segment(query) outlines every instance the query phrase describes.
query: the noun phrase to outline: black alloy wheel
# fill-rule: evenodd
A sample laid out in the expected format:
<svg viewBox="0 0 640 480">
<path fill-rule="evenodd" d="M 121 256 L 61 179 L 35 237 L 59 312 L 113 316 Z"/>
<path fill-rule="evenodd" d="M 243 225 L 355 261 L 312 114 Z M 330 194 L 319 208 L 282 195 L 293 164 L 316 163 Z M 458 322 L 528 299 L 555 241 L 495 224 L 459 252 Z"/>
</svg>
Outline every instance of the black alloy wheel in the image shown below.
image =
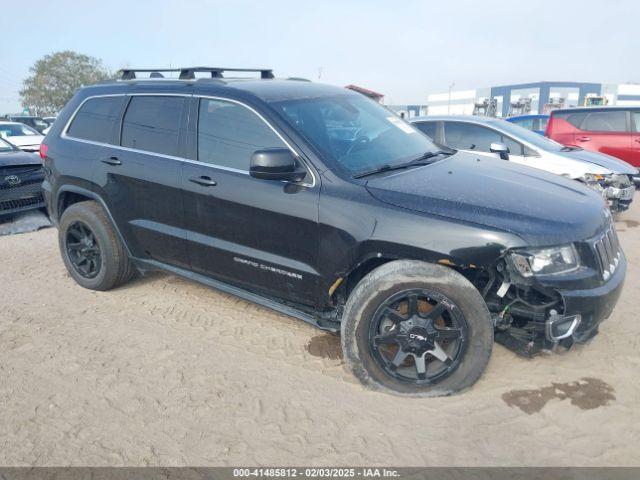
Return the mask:
<svg viewBox="0 0 640 480">
<path fill-rule="evenodd" d="M 416 288 L 396 293 L 380 304 L 373 317 L 369 330 L 369 349 L 377 364 L 389 375 L 399 381 L 421 386 L 437 383 L 452 374 L 458 367 L 464 355 L 468 336 L 468 327 L 464 316 L 452 301 L 440 293 L 426 289 Z"/>
<path fill-rule="evenodd" d="M 74 221 L 67 229 L 65 239 L 65 246 L 68 257 L 74 269 L 82 276 L 86 278 L 94 278 L 99 274 L 102 264 L 102 258 L 100 246 L 92 230 L 83 222 L 79 221 Z"/>
</svg>

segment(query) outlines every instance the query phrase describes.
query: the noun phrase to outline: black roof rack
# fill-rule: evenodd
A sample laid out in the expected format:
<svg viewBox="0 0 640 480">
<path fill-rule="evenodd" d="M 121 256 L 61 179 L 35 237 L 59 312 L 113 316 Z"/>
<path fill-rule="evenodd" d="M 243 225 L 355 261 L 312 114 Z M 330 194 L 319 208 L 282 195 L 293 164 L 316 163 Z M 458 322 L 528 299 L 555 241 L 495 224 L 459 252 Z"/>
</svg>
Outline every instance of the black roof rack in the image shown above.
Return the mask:
<svg viewBox="0 0 640 480">
<path fill-rule="evenodd" d="M 181 72 L 181 69 L 178 68 L 172 69 L 167 68 L 151 69 L 124 68 L 120 70 L 121 74 L 121 80 L 131 80 L 136 79 L 136 72 L 143 73 L 150 73 L 152 78 L 161 78 L 162 74 L 159 72 Z M 161 77 L 158 77 L 159 74 Z"/>
<path fill-rule="evenodd" d="M 151 78 L 164 78 L 160 72 L 180 72 L 179 79 L 184 80 L 190 80 L 195 79 L 195 72 L 206 72 L 211 74 L 211 78 L 223 78 L 223 72 L 260 72 L 260 78 L 265 79 L 270 79 L 274 78 L 272 69 L 231 68 L 217 67 L 182 67 L 184 68 L 165 69 L 167 68 L 148 69 L 126 68 L 120 70 L 121 74 L 121 80 L 131 80 L 136 79 L 136 72 L 143 73 L 151 73 Z"/>
</svg>

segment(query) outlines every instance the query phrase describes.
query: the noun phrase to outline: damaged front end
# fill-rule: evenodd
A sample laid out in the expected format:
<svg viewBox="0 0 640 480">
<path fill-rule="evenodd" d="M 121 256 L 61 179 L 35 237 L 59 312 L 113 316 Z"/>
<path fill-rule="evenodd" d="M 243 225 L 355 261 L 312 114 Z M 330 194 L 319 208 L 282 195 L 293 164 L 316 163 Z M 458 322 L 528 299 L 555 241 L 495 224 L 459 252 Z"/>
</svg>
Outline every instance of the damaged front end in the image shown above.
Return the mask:
<svg viewBox="0 0 640 480">
<path fill-rule="evenodd" d="M 635 188 L 634 177 L 624 174 L 610 174 L 606 175 L 600 174 L 585 174 L 580 180 L 601 194 L 613 212 L 619 212 L 627 210 L 632 203 L 635 192 Z"/>
<path fill-rule="evenodd" d="M 544 350 L 554 350 L 558 345 L 569 348 L 576 342 L 583 343 L 590 339 L 597 333 L 599 324 L 611 314 L 621 292 L 626 269 L 626 261 L 612 224 L 604 232 L 588 240 L 571 244 L 537 249 L 515 249 L 507 251 L 497 262 L 494 269 L 475 279 L 476 284 L 482 292 L 493 319 L 495 331 L 495 340 L 523 356 L 532 356 Z"/>
</svg>

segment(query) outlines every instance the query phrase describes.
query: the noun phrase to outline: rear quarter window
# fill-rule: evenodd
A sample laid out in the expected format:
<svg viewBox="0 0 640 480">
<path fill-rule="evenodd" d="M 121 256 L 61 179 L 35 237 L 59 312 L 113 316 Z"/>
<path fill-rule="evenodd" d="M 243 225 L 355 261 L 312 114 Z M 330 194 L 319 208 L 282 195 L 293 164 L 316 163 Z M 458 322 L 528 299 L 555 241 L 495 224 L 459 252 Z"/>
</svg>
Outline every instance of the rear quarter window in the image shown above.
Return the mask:
<svg viewBox="0 0 640 480">
<path fill-rule="evenodd" d="M 67 132 L 68 135 L 76 138 L 104 143 L 113 143 L 114 133 L 119 122 L 120 113 L 125 100 L 124 96 L 115 96 L 113 97 L 98 97 L 87 100 L 80 108 L 74 118 Z"/>
</svg>

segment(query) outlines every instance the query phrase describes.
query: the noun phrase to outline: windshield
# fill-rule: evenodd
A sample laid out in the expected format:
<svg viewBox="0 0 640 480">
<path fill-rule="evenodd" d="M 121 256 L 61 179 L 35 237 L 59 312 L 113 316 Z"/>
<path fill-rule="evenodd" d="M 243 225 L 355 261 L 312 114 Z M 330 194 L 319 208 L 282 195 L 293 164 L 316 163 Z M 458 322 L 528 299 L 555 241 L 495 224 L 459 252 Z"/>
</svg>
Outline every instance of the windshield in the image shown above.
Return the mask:
<svg viewBox="0 0 640 480">
<path fill-rule="evenodd" d="M 298 131 L 328 159 L 351 174 L 357 174 L 384 166 L 402 163 L 422 156 L 427 152 L 438 150 L 431 140 L 414 127 L 380 105 L 359 94 L 339 95 L 283 101 L 272 103 Z"/>
<path fill-rule="evenodd" d="M 529 143 L 536 147 L 546 151 L 559 151 L 566 147 L 565 146 L 546 137 L 532 131 L 510 122 L 500 120 L 498 125 L 501 130 L 514 136 L 515 138 Z"/>
<path fill-rule="evenodd" d="M 23 124 L 17 123 L 8 123 L 6 124 L 0 124 L 0 135 L 7 137 L 18 136 L 22 136 L 41 135 L 40 133 L 28 126 Z"/>
<path fill-rule="evenodd" d="M 14 147 L 10 144 L 4 140 L 0 138 L 0 152 L 13 151 L 14 149 Z"/>
</svg>

